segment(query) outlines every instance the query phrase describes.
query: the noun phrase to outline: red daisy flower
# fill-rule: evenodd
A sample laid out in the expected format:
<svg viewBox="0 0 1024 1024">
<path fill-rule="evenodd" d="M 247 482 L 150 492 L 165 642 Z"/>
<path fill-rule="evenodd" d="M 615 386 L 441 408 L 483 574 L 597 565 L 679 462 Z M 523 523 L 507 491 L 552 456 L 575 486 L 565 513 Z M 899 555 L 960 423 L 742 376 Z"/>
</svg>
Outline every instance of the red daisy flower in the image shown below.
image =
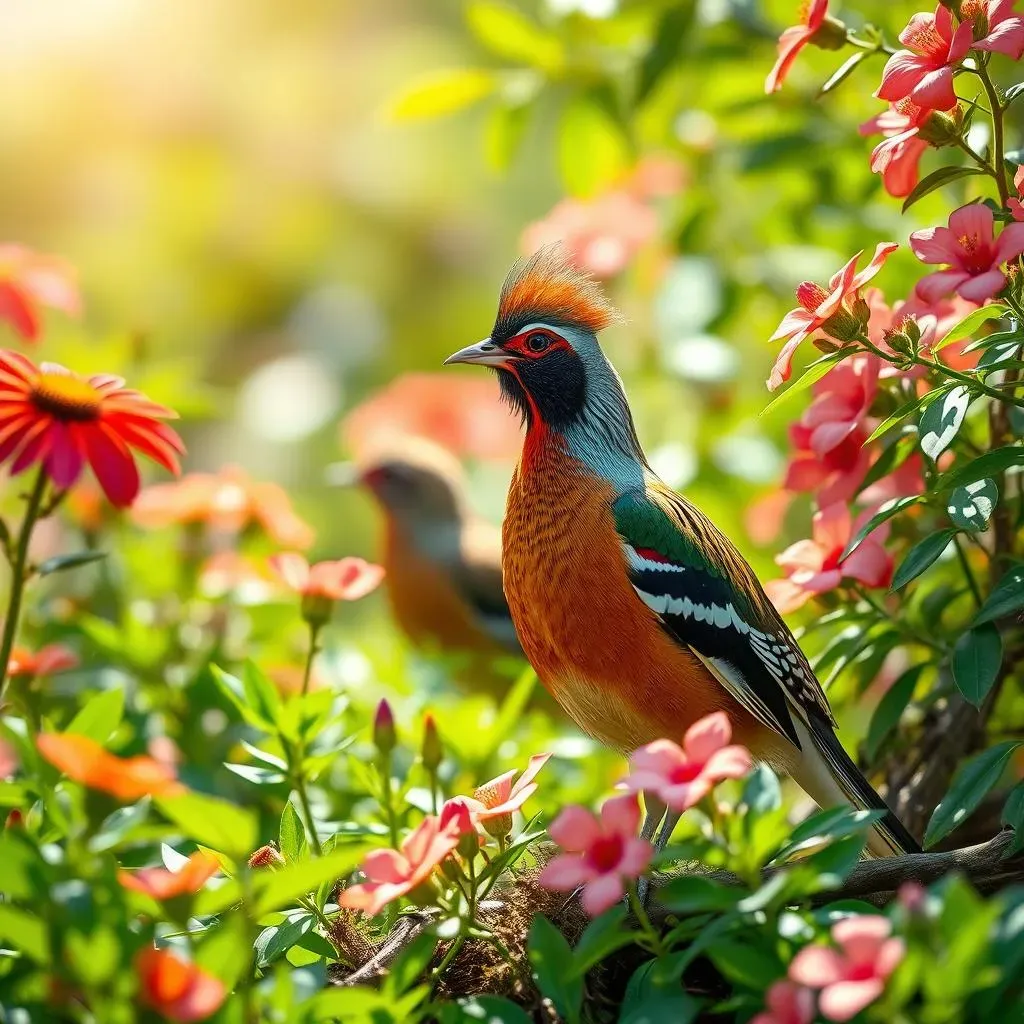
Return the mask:
<svg viewBox="0 0 1024 1024">
<path fill-rule="evenodd" d="M 141 484 L 131 448 L 136 449 L 177 475 L 180 471 L 179 456 L 185 449 L 177 433 L 160 420 L 177 417 L 174 411 L 150 401 L 138 391 L 125 388 L 123 379 L 109 375 L 80 376 L 57 364 L 43 363 L 38 367 L 22 354 L 0 350 L 0 462 L 14 458 L 10 469 L 14 475 L 39 462 L 58 489 L 68 488 L 78 479 L 87 461 L 112 505 L 123 507 L 132 504 Z"/>
</svg>

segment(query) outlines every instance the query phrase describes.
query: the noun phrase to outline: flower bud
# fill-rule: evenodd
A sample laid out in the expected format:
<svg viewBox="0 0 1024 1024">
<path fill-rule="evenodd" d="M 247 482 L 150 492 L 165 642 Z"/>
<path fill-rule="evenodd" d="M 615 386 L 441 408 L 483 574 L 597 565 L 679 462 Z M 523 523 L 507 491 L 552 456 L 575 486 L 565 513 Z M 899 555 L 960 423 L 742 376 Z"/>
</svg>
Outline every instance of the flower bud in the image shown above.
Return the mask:
<svg viewBox="0 0 1024 1024">
<path fill-rule="evenodd" d="M 319 629 L 329 621 L 333 611 L 334 603 L 332 599 L 321 594 L 313 593 L 307 593 L 302 596 L 300 608 L 301 617 L 314 629 Z"/>
<path fill-rule="evenodd" d="M 841 346 L 823 337 L 815 337 L 812 343 L 818 350 L 826 354 L 831 354 L 840 351 Z"/>
<path fill-rule="evenodd" d="M 256 850 L 250 857 L 248 861 L 249 868 L 254 870 L 265 869 L 275 869 L 286 865 L 286 860 L 273 844 L 267 844 Z"/>
<path fill-rule="evenodd" d="M 373 741 L 378 750 L 382 755 L 387 756 L 394 750 L 397 740 L 393 715 L 389 704 L 385 698 L 379 702 L 375 715 L 373 725 Z"/>
<path fill-rule="evenodd" d="M 964 125 L 964 117 L 962 108 L 958 105 L 949 113 L 938 111 L 932 111 L 918 128 L 918 137 L 932 146 L 938 148 L 951 145 L 955 145 L 961 136 Z"/>
<path fill-rule="evenodd" d="M 497 839 L 503 839 L 508 836 L 512 829 L 513 825 L 512 813 L 498 815 L 482 820 L 481 824 L 485 831 L 491 836 Z"/>
<path fill-rule="evenodd" d="M 920 328 L 913 316 L 907 316 L 883 333 L 883 340 L 893 352 L 912 358 L 918 352 L 921 335 Z"/>
<path fill-rule="evenodd" d="M 433 714 L 427 713 L 424 718 L 424 733 L 421 751 L 421 760 L 424 767 L 429 773 L 435 774 L 443 758 L 443 749 Z"/>
<path fill-rule="evenodd" d="M 836 311 L 823 322 L 822 328 L 830 337 L 843 342 L 853 341 L 859 337 L 863 330 L 866 320 L 862 320 L 856 311 L 852 311 L 841 305 Z"/>
<path fill-rule="evenodd" d="M 461 835 L 457 848 L 460 855 L 468 861 L 473 859 L 479 851 L 480 845 L 480 840 L 475 830 Z"/>
<path fill-rule="evenodd" d="M 414 905 L 422 907 L 429 906 L 435 904 L 437 899 L 437 889 L 433 882 L 427 880 L 414 888 L 407 894 L 409 899 Z"/>
<path fill-rule="evenodd" d="M 826 15 L 825 19 L 811 37 L 810 41 L 813 46 L 828 50 L 837 50 L 842 48 L 846 45 L 848 33 L 847 26 L 840 20 L 830 15 Z"/>
<path fill-rule="evenodd" d="M 9 813 L 5 822 L 5 829 L 13 830 L 14 829 L 24 829 L 25 825 L 24 814 L 20 809 L 14 808 Z"/>
</svg>

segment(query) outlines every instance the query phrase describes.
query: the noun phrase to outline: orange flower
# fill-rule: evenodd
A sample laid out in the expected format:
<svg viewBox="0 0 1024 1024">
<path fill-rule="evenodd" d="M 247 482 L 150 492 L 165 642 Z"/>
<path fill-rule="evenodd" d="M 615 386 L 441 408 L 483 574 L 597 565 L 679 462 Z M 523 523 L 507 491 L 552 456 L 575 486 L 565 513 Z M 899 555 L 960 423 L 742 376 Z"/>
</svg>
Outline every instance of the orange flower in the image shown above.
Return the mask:
<svg viewBox="0 0 1024 1024">
<path fill-rule="evenodd" d="M 123 759 L 110 754 L 94 741 L 84 736 L 69 734 L 42 733 L 37 738 L 37 747 L 44 758 L 70 778 L 89 787 L 106 792 L 125 802 L 134 801 L 145 795 L 173 795 L 184 791 L 184 787 L 176 780 L 173 769 L 148 757 L 140 756 Z"/>
<path fill-rule="evenodd" d="M 187 862 L 176 872 L 157 867 L 145 868 L 133 872 L 118 870 L 118 879 L 122 887 L 147 894 L 157 900 L 166 900 L 180 895 L 197 893 L 209 879 L 218 871 L 220 866 L 217 858 L 206 852 L 198 851 L 188 858 Z"/>
<path fill-rule="evenodd" d="M 74 652 L 59 644 L 43 646 L 39 651 L 34 653 L 24 646 L 14 646 L 7 668 L 8 677 L 39 677 L 48 676 L 76 668 L 79 664 L 79 659 Z"/>
<path fill-rule="evenodd" d="M 140 996 L 144 1002 L 171 1020 L 183 1024 L 204 1020 L 216 1012 L 225 1000 L 227 993 L 225 986 L 219 979 L 196 966 L 180 959 L 169 951 L 150 948 L 139 952 L 135 963 L 140 985 Z"/>
<path fill-rule="evenodd" d="M 119 507 L 130 505 L 141 486 L 131 448 L 138 450 L 174 473 L 180 472 L 178 457 L 185 449 L 177 433 L 160 420 L 176 417 L 173 411 L 150 401 L 138 391 L 125 388 L 122 378 L 108 375 L 80 376 L 56 364 L 44 363 L 38 368 L 27 358 L 12 351 L 0 351 L 0 462 L 13 458 L 11 471 L 14 475 L 39 462 L 58 489 L 68 488 L 78 479 L 87 461 L 111 503 Z"/>
<path fill-rule="evenodd" d="M 255 481 L 240 467 L 228 465 L 213 473 L 191 473 L 178 482 L 153 486 L 144 490 L 132 510 L 133 519 L 141 526 L 158 529 L 171 525 L 202 523 L 215 530 L 235 535 L 253 523 L 263 529 L 271 540 L 282 546 L 306 549 L 314 542 L 314 531 L 294 512 L 288 493 L 276 483 Z"/>
<path fill-rule="evenodd" d="M 310 565 L 300 554 L 286 553 L 273 556 L 269 560 L 271 567 L 290 588 L 305 597 L 323 598 L 332 601 L 360 599 L 374 590 L 383 578 L 384 569 L 357 557 L 347 557 L 337 561 L 326 561 Z"/>
<path fill-rule="evenodd" d="M 38 253 L 17 244 L 0 244 L 0 320 L 6 320 L 19 335 L 30 341 L 38 340 L 41 328 L 40 307 L 44 306 L 59 309 L 71 315 L 77 315 L 80 310 L 80 301 L 74 268 L 59 258 Z"/>
<path fill-rule="evenodd" d="M 534 779 L 552 755 L 545 753 L 531 757 L 527 768 L 517 780 L 518 771 L 513 769 L 483 784 L 474 791 L 473 797 L 465 800 L 475 823 L 480 823 L 489 834 L 495 837 L 504 837 L 511 831 L 513 824 L 512 816 L 539 787 Z"/>
</svg>

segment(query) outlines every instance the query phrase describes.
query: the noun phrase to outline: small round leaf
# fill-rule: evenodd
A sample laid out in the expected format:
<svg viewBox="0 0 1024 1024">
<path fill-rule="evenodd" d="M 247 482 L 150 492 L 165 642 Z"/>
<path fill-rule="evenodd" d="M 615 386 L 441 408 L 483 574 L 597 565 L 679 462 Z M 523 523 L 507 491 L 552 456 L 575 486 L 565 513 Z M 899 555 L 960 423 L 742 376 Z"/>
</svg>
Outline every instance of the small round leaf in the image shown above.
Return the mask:
<svg viewBox="0 0 1024 1024">
<path fill-rule="evenodd" d="M 952 522 L 961 529 L 977 533 L 986 529 L 997 501 L 999 492 L 996 483 L 989 477 L 955 489 L 951 492 L 947 505 L 947 512 Z"/>
</svg>

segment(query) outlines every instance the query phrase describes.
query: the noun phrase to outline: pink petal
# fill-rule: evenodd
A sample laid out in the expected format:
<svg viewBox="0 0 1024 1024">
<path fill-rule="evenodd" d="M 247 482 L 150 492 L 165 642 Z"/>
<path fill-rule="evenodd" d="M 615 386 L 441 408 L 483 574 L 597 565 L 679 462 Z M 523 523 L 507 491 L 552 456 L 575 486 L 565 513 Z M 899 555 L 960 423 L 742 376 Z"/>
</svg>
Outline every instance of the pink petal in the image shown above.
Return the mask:
<svg viewBox="0 0 1024 1024">
<path fill-rule="evenodd" d="M 732 778 L 741 778 L 750 771 L 752 764 L 751 754 L 745 747 L 738 745 L 733 745 L 717 751 L 711 756 L 705 766 L 703 774 L 707 777 L 716 781 Z"/>
<path fill-rule="evenodd" d="M 66 489 L 77 480 L 83 468 L 85 459 L 84 446 L 73 427 L 56 420 L 51 429 L 52 444 L 46 462 L 48 472 L 55 485 L 61 489 Z"/>
<path fill-rule="evenodd" d="M 951 66 L 959 63 L 967 54 L 973 44 L 973 26 L 969 18 L 959 25 L 953 35 L 947 58 L 947 64 Z M 942 8 L 945 12 L 945 18 L 951 22 L 951 15 L 947 8 Z M 946 110 L 950 108 L 942 107 L 938 109 Z"/>
<path fill-rule="evenodd" d="M 642 772 L 664 777 L 686 762 L 686 756 L 679 745 L 668 739 L 658 739 L 636 750 L 629 759 L 631 772 L 637 773 Z"/>
<path fill-rule="evenodd" d="M 839 981 L 826 987 L 819 997 L 819 1010 L 828 1020 L 841 1023 L 849 1020 L 867 1006 L 874 1002 L 883 991 L 884 985 L 880 979 L 873 978 L 861 981 Z"/>
<path fill-rule="evenodd" d="M 807 45 L 814 32 L 806 26 L 802 25 L 788 28 L 780 35 L 778 42 L 778 59 L 766 78 L 765 87 L 765 93 L 770 94 L 780 89 L 802 49 Z"/>
<path fill-rule="evenodd" d="M 978 49 L 1002 53 L 1016 60 L 1020 60 L 1024 52 L 1024 19 L 1017 17 L 1008 19 L 997 27 L 984 39 L 973 44 Z"/>
<path fill-rule="evenodd" d="M 994 298 L 999 291 L 1005 286 L 1006 280 L 1002 272 L 997 270 L 991 270 L 985 273 L 972 277 L 958 287 L 957 292 L 963 298 L 981 305 L 989 299 Z"/>
<path fill-rule="evenodd" d="M 788 311 L 779 326 L 768 341 L 772 341 L 791 337 L 800 332 L 805 332 L 815 323 L 817 318 L 811 313 L 801 307 Z"/>
<path fill-rule="evenodd" d="M 776 359 L 766 384 L 769 391 L 774 391 L 791 376 L 791 364 L 792 358 L 801 341 L 807 336 L 807 332 L 801 332 L 796 334 L 784 345 Z"/>
<path fill-rule="evenodd" d="M 843 503 L 834 503 L 819 510 L 813 517 L 813 532 L 814 542 L 827 553 L 836 549 L 842 550 L 851 537 L 851 518 L 849 508 Z"/>
<path fill-rule="evenodd" d="M 663 786 L 657 796 L 671 809 L 677 811 L 685 811 L 694 806 L 712 790 L 712 781 L 702 775 L 691 781 Z"/>
<path fill-rule="evenodd" d="M 687 760 L 701 764 L 707 761 L 714 753 L 727 745 L 731 738 L 731 726 L 728 716 L 723 712 L 715 712 L 700 719 L 688 728 L 684 737 L 684 748 Z"/>
<path fill-rule="evenodd" d="M 840 270 L 831 277 L 829 284 L 830 294 L 815 310 L 815 315 L 823 320 L 831 315 L 841 304 L 846 295 L 855 288 L 856 266 L 864 250 L 862 250 L 853 255 Z"/>
<path fill-rule="evenodd" d="M 860 426 L 857 419 L 851 420 L 836 420 L 820 426 L 813 431 L 811 437 L 811 446 L 813 451 L 821 457 L 826 455 L 849 437 Z"/>
<path fill-rule="evenodd" d="M 920 279 L 915 287 L 915 291 L 918 297 L 927 303 L 936 303 L 949 293 L 957 289 L 964 283 L 970 279 L 970 274 L 956 270 L 937 271 Z"/>
<path fill-rule="evenodd" d="M 569 854 L 563 854 L 555 857 L 545 865 L 539 877 L 539 882 L 543 887 L 557 891 L 570 891 L 582 884 L 593 879 L 594 872 L 580 856 Z"/>
<path fill-rule="evenodd" d="M 845 918 L 834 924 L 831 931 L 832 939 L 842 947 L 845 954 L 850 958 L 860 960 L 873 959 L 876 952 L 882 942 L 892 934 L 892 926 L 887 918 L 876 914 L 865 914 Z"/>
<path fill-rule="evenodd" d="M 869 539 L 864 541 L 840 566 L 843 576 L 856 579 L 872 587 L 880 587 L 888 585 L 892 572 L 892 559 L 880 545 Z"/>
<path fill-rule="evenodd" d="M 851 283 L 850 290 L 856 291 L 874 277 L 882 268 L 889 256 L 900 247 L 896 242 L 882 242 L 877 244 L 875 251 L 869 263 L 865 268 L 855 275 Z"/>
<path fill-rule="evenodd" d="M 127 446 L 115 435 L 103 429 L 103 424 L 99 423 L 82 434 L 89 463 L 101 486 L 111 503 L 117 507 L 125 507 L 131 504 L 139 490 L 140 482 L 137 468 Z"/>
<path fill-rule="evenodd" d="M 527 769 L 523 773 L 512 788 L 511 795 L 515 795 L 532 784 L 537 775 L 552 756 L 549 752 L 543 754 L 535 755 L 530 758 Z"/>
<path fill-rule="evenodd" d="M 281 553 L 270 557 L 269 563 L 274 572 L 292 589 L 301 593 L 306 587 L 309 581 L 310 571 L 309 565 L 304 557 L 296 553 Z"/>
<path fill-rule="evenodd" d="M 837 951 L 825 946 L 816 945 L 803 948 L 795 956 L 789 966 L 788 975 L 792 981 L 813 988 L 820 988 L 843 979 L 846 963 Z"/>
<path fill-rule="evenodd" d="M 876 97 L 893 102 L 897 102 L 909 96 L 921 79 L 926 70 L 930 65 L 926 59 L 918 56 L 907 50 L 900 50 L 889 58 L 883 70 L 881 84 L 875 93 Z"/>
<path fill-rule="evenodd" d="M 825 558 L 828 552 L 824 546 L 812 540 L 806 539 L 795 543 L 777 556 L 775 560 L 778 565 L 789 573 L 798 570 L 817 572 L 823 567 Z"/>
<path fill-rule="evenodd" d="M 368 879 L 376 883 L 398 883 L 408 878 L 410 872 L 408 860 L 393 849 L 381 849 L 369 852 L 364 859 L 361 869 Z"/>
<path fill-rule="evenodd" d="M 654 849 L 651 843 L 638 838 L 632 838 L 625 841 L 623 853 L 618 866 L 619 873 L 626 877 L 635 878 L 642 874 L 649 866 L 654 854 Z"/>
<path fill-rule="evenodd" d="M 607 833 L 615 833 L 623 836 L 632 837 L 636 835 L 640 822 L 641 813 L 638 800 L 634 794 L 626 794 L 605 800 L 601 808 L 600 815 L 601 828 Z"/>
<path fill-rule="evenodd" d="M 925 73 L 910 94 L 910 98 L 920 106 L 932 109 L 947 110 L 956 103 L 956 97 L 953 85 L 953 76 L 951 67 L 945 66 L 937 70 L 932 70 Z"/>
<path fill-rule="evenodd" d="M 919 166 L 921 158 L 929 147 L 927 143 L 916 137 L 904 143 L 898 154 L 894 154 L 888 166 L 881 172 L 883 176 L 883 185 L 888 194 L 894 197 L 901 198 L 908 196 L 916 186 L 920 175 Z"/>
<path fill-rule="evenodd" d="M 30 301 L 28 296 L 8 281 L 0 281 L 0 321 L 7 321 L 17 333 L 27 340 L 34 341 L 40 336 L 40 322 L 38 312 Z"/>
<path fill-rule="evenodd" d="M 972 203 L 960 207 L 949 215 L 949 227 L 951 234 L 957 238 L 973 236 L 982 243 L 990 242 L 993 238 L 994 222 L 993 212 L 988 206 L 982 203 Z"/>
<path fill-rule="evenodd" d="M 884 979 L 892 973 L 903 959 L 906 951 L 904 941 L 899 938 L 891 938 L 883 942 L 875 958 L 875 970 L 878 976 Z"/>
<path fill-rule="evenodd" d="M 966 254 L 959 242 L 957 236 L 949 227 L 939 226 L 914 232 L 910 235 L 909 242 L 911 250 L 920 261 L 929 264 L 950 264 L 960 268 Z"/>
<path fill-rule="evenodd" d="M 1024 223 L 1014 223 L 1004 226 L 996 244 L 993 263 L 998 265 L 1014 259 L 1024 253 Z"/>
<path fill-rule="evenodd" d="M 622 899 L 624 891 L 623 885 L 618 875 L 614 874 L 606 874 L 587 883 L 584 888 L 581 902 L 588 915 L 595 917 L 614 906 Z"/>
<path fill-rule="evenodd" d="M 548 828 L 551 839 L 566 851 L 578 853 L 587 850 L 599 837 L 601 833 L 597 820 L 591 812 L 578 805 L 570 805 L 562 810 Z"/>
<path fill-rule="evenodd" d="M 787 579 L 768 580 L 764 585 L 766 594 L 773 605 L 781 614 L 788 614 L 802 607 L 811 598 L 811 593 Z"/>
</svg>

